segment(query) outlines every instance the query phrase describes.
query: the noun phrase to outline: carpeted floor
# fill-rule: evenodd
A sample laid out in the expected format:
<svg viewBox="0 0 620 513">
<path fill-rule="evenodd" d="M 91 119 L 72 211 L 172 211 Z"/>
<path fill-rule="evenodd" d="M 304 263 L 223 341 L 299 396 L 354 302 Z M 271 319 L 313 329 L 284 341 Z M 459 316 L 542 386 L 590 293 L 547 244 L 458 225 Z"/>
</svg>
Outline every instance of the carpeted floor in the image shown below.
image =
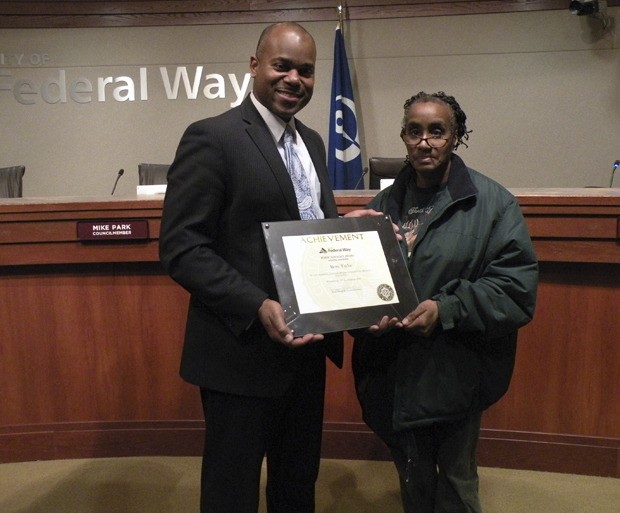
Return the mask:
<svg viewBox="0 0 620 513">
<path fill-rule="evenodd" d="M 198 513 L 200 458 L 190 457 L 126 458 L 52 461 L 0 464 L 0 513 Z M 481 494 L 485 513 L 620 513 L 620 479 L 500 469 L 480 468 Z M 390 462 L 339 460 L 323 460 L 317 488 L 317 513 L 401 513 L 396 474 Z M 260 512 L 265 512 L 263 500 Z"/>
</svg>

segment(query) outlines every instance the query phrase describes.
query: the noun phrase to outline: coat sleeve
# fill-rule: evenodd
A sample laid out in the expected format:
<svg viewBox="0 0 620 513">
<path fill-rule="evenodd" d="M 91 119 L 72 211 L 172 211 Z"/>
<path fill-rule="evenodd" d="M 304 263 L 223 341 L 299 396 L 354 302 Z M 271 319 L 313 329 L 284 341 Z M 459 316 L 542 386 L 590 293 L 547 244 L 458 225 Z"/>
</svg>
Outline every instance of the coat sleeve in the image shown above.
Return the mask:
<svg viewBox="0 0 620 513">
<path fill-rule="evenodd" d="M 538 263 L 524 219 L 517 201 L 513 198 L 507 205 L 503 213 L 495 222 L 485 249 L 482 269 L 475 279 L 454 279 L 445 284 L 434 298 L 438 301 L 442 329 L 447 330 L 455 329 L 460 332 L 474 332 L 486 338 L 493 338 L 507 335 L 531 321 L 534 313 L 538 280 Z"/>
</svg>

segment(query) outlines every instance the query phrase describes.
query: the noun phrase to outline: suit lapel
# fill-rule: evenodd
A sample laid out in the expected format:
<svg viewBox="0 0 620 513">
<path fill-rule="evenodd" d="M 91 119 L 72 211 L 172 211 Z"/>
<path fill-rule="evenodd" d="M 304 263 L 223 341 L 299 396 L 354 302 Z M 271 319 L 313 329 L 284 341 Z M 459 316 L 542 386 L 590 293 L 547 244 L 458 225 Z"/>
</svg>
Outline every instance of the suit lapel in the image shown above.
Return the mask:
<svg viewBox="0 0 620 513">
<path fill-rule="evenodd" d="M 243 118 L 248 124 L 246 131 L 257 147 L 265 159 L 280 187 L 282 191 L 285 202 L 292 219 L 300 219 L 295 193 L 288 172 L 271 134 L 264 121 L 252 103 L 248 96 L 241 105 L 241 109 Z"/>
<path fill-rule="evenodd" d="M 267 162 L 282 191 L 286 205 L 292 219 L 300 219 L 295 193 L 287 170 L 270 132 L 264 121 L 254 106 L 250 98 L 246 97 L 241 106 L 242 117 L 247 124 L 246 130 Z M 308 150 L 318 176 L 321 187 L 321 206 L 326 218 L 333 218 L 338 216 L 337 209 L 326 166 L 324 149 L 317 147 L 315 138 L 310 136 L 311 131 L 297 119 L 296 126 Z"/>
</svg>

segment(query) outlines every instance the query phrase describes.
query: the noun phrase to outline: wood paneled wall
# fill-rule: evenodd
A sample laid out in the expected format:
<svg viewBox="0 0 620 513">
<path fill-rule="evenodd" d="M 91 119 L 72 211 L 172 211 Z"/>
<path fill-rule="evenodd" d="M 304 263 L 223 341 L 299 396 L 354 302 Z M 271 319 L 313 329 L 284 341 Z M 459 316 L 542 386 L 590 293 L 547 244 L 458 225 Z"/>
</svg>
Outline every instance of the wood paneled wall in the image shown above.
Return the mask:
<svg viewBox="0 0 620 513">
<path fill-rule="evenodd" d="M 177 375 L 189 294 L 163 273 L 157 255 L 162 200 L 109 198 L 0 200 L 0 392 L 0 461 L 141 455 L 200 455 L 202 446 L 203 422 L 198 392 Z M 506 396 L 484 414 L 478 460 L 482 465 L 620 477 L 620 337 L 620 269 L 620 195 L 617 189 L 516 190 L 542 266 L 538 302 L 534 321 L 521 330 L 514 378 Z M 363 423 L 354 390 L 350 366 L 351 338 L 347 338 L 344 370 L 328 365 L 323 455 L 330 458 L 389 459 L 388 451 Z M 147 219 L 149 226 L 149 240 L 92 243 L 76 240 L 77 220 Z M 374 191 L 337 192 L 338 205 L 342 213 L 367 204 Z"/>
<path fill-rule="evenodd" d="M 93 198 L 69 200 L 62 198 L 43 200 L 26 199 L 0 200 L 0 390 L 4 402 L 0 412 L 0 461 L 139 455 L 200 455 L 204 424 L 197 389 L 182 381 L 177 374 L 189 294 L 165 275 L 158 262 L 157 251 L 162 201 L 158 199 Z M 506 396 L 484 414 L 478 459 L 482 465 L 620 477 L 620 375 L 618 371 L 620 320 L 615 306 L 620 302 L 620 198 L 614 189 L 516 190 L 542 266 L 538 305 L 534 321 L 521 331 L 514 379 Z M 347 337 L 345 367 L 342 371 L 329 364 L 322 453 L 329 458 L 389 459 L 387 450 L 363 423 L 354 390 L 350 366 L 351 340 Z M 104 243 L 80 242 L 75 235 L 77 220 L 147 219 L 150 239 Z M 375 191 L 340 191 L 336 197 L 342 213 L 365 205 Z"/>
<path fill-rule="evenodd" d="M 343 5 L 345 18 L 350 20 L 428 16 L 480 14 L 568 9 L 568 0 L 408 0 L 348 0 L 340 2 L 334 0 L 247 0 L 171 1 L 165 0 L 67 1 L 63 0 L 23 1 L 1 0 L 0 5 L 0 28 L 53 28 L 194 25 L 252 23 L 268 23 L 287 20 L 302 21 L 325 21 L 338 19 L 337 7 L 339 3 Z M 620 0 L 608 0 L 608 6 L 620 6 Z"/>
</svg>

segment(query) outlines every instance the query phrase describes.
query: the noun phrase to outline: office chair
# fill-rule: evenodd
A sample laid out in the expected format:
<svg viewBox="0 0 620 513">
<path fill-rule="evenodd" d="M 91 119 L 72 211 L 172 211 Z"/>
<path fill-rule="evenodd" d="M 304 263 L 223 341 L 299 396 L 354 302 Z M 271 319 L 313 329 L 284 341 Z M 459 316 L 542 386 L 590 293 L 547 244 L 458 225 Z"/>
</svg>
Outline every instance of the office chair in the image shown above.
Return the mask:
<svg viewBox="0 0 620 513">
<path fill-rule="evenodd" d="M 369 189 L 380 189 L 380 180 L 388 178 L 391 179 L 395 178 L 398 173 L 405 167 L 405 158 L 374 157 L 369 157 Z"/>
<path fill-rule="evenodd" d="M 138 165 L 139 181 L 139 185 L 154 185 L 167 184 L 167 174 L 170 164 L 157 164 L 141 163 Z"/>
<path fill-rule="evenodd" d="M 5 198 L 15 198 L 22 197 L 22 188 L 23 176 L 25 172 L 25 166 L 21 165 L 19 166 L 15 166 L 0 168 L 0 197 Z"/>
</svg>

